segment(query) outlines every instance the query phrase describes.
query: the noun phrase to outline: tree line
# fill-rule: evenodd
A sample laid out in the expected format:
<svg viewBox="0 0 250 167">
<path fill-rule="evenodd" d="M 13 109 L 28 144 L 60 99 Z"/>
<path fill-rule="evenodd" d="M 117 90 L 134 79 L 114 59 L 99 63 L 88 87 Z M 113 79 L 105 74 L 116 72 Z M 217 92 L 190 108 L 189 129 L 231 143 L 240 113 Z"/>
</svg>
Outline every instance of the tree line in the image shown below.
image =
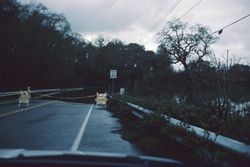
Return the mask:
<svg viewBox="0 0 250 167">
<path fill-rule="evenodd" d="M 0 5 L 0 91 L 23 89 L 30 85 L 33 88 L 54 88 L 96 86 L 102 87 L 106 90 L 111 90 L 111 81 L 109 77 L 109 70 L 114 69 L 118 69 L 118 77 L 115 82 L 116 92 L 120 87 L 124 87 L 127 92 L 132 95 L 143 96 L 172 96 L 176 94 L 193 97 L 188 99 L 203 99 L 206 92 L 218 96 L 225 93 L 229 95 L 240 91 L 235 89 L 246 88 L 249 92 L 250 76 L 250 66 L 236 63 L 228 66 L 207 57 L 212 57 L 210 45 L 216 42 L 217 38 L 209 34 L 209 28 L 199 25 L 190 26 L 186 23 L 176 20 L 168 22 L 166 26 L 159 34 L 159 45 L 156 52 L 146 50 L 143 46 L 136 43 L 125 44 L 120 39 L 107 40 L 103 37 L 99 37 L 93 42 L 88 42 L 82 38 L 80 34 L 72 31 L 69 23 L 63 14 L 54 13 L 48 10 L 44 5 L 39 3 L 21 4 L 15 0 L 1 0 Z M 177 63 L 183 67 L 183 70 L 176 71 L 172 66 Z"/>
</svg>

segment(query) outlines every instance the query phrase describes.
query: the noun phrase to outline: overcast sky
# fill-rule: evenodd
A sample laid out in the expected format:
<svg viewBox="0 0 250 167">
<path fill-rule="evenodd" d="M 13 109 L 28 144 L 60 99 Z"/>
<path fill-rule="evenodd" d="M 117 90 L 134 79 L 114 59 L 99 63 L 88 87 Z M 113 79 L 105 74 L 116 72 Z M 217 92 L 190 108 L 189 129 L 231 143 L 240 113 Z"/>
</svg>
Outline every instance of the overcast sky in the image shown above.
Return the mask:
<svg viewBox="0 0 250 167">
<path fill-rule="evenodd" d="M 63 13 L 71 24 L 72 30 L 81 34 L 84 39 L 90 40 L 94 40 L 97 36 L 101 35 L 109 39 L 117 38 L 127 43 L 136 42 L 151 25 L 166 12 L 169 8 L 176 0 L 32 0 L 43 4 L 50 10 L 57 13 Z M 198 23 L 210 27 L 213 32 L 232 22 L 250 13 L 250 0 L 202 0 L 197 6 L 180 20 L 193 24 Z M 218 41 L 213 47 L 216 55 L 222 59 L 226 54 L 226 50 L 229 49 L 229 56 L 237 60 L 241 57 L 241 63 L 250 64 L 250 17 L 245 19 L 224 30 Z M 157 47 L 156 35 L 164 26 L 167 21 L 180 17 L 183 14 L 196 3 L 200 0 L 183 0 L 175 10 L 150 34 L 139 43 L 145 45 L 146 49 L 155 51 Z M 18 0 L 23 3 L 27 3 L 31 0 Z"/>
</svg>

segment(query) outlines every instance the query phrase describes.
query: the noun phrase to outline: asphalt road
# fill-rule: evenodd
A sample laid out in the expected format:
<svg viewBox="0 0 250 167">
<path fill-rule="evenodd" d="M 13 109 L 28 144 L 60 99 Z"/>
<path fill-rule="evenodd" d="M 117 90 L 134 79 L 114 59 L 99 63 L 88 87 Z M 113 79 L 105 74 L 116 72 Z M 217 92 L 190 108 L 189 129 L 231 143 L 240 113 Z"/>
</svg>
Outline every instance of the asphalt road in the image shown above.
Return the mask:
<svg viewBox="0 0 250 167">
<path fill-rule="evenodd" d="M 118 132 L 121 127 L 120 123 L 116 118 L 112 117 L 112 113 L 108 112 L 103 108 L 91 104 L 73 103 L 59 101 L 37 100 L 32 100 L 29 107 L 24 106 L 18 108 L 17 103 L 4 104 L 0 105 L 0 148 L 15 148 L 13 149 L 19 148 L 33 150 L 55 150 L 88 151 L 123 153 L 135 155 L 141 154 L 135 146 L 127 141 L 123 140 Z"/>
</svg>

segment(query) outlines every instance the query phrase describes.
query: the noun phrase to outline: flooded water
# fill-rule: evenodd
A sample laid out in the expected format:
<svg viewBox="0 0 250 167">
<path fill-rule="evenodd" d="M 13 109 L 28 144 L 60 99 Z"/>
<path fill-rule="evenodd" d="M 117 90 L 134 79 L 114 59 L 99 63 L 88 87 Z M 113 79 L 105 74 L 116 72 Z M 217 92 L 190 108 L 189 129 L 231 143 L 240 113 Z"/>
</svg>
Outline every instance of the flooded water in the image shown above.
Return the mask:
<svg viewBox="0 0 250 167">
<path fill-rule="evenodd" d="M 250 114 L 250 101 L 246 101 L 248 102 L 243 102 L 239 103 L 231 102 L 231 104 L 235 109 L 235 113 L 236 111 L 239 115 L 243 116 L 247 116 L 245 115 Z"/>
<path fill-rule="evenodd" d="M 245 116 L 249 114 L 250 114 L 250 101 L 247 101 L 235 102 L 232 101 L 230 102 L 231 104 L 232 109 L 233 107 L 234 113 L 231 114 L 236 114 L 241 116 Z M 187 101 L 187 97 L 175 95 L 173 98 L 176 103 L 179 104 Z"/>
</svg>

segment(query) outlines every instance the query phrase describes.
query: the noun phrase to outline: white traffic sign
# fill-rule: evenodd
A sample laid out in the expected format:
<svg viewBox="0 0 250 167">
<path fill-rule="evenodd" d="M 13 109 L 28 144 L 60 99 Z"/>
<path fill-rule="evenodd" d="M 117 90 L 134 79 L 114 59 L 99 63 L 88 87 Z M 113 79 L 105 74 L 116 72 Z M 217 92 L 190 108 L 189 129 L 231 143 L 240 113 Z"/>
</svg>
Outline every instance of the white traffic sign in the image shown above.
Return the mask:
<svg viewBox="0 0 250 167">
<path fill-rule="evenodd" d="M 125 91 L 125 89 L 124 88 L 120 88 L 120 95 L 124 95 Z"/>
<path fill-rule="evenodd" d="M 117 77 L 117 70 L 110 70 L 110 78 L 112 79 L 116 79 Z"/>
</svg>

